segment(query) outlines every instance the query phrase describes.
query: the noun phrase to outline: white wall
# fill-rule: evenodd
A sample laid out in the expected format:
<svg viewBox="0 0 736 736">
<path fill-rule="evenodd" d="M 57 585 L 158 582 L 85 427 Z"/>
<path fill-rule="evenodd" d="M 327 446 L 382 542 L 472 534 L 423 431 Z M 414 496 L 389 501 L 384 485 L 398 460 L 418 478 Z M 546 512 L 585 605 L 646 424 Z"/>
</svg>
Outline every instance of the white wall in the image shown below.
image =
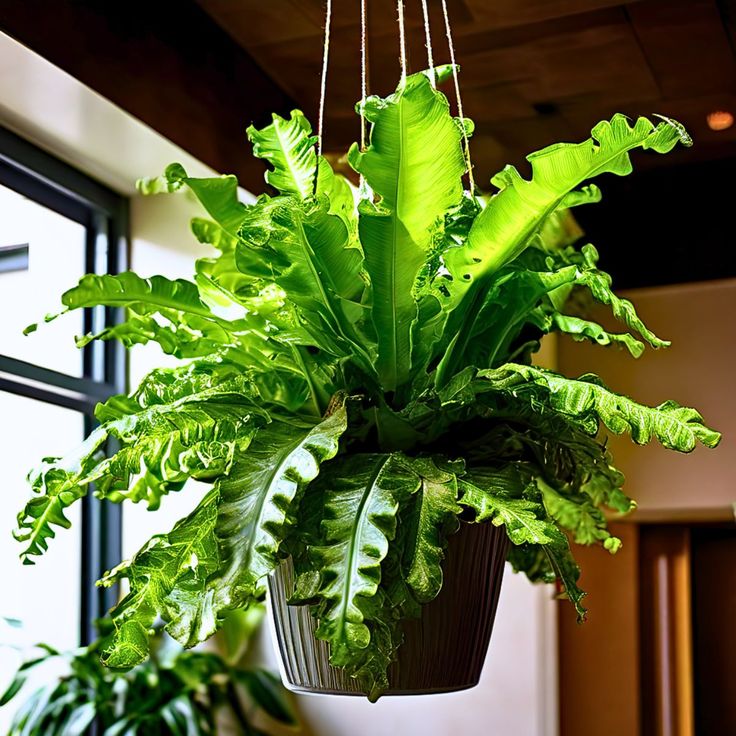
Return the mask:
<svg viewBox="0 0 736 736">
<path fill-rule="evenodd" d="M 385 698 L 375 705 L 352 699 L 300 696 L 297 704 L 309 724 L 304 732 L 322 736 L 401 734 L 443 735 L 456 732 L 472 736 L 555 736 L 557 728 L 555 607 L 550 590 L 531 586 L 526 580 L 507 571 L 488 660 L 480 686 L 464 693 L 416 698 Z M 131 193 L 135 177 L 158 173 L 168 162 L 179 160 L 195 175 L 207 174 L 207 168 L 130 116 L 9 38 L 0 35 L 0 122 L 122 192 Z M 132 198 L 132 266 L 144 276 L 160 272 L 170 277 L 191 276 L 193 258 L 203 252 L 188 232 L 187 222 L 194 205 L 182 197 Z M 193 487 L 165 499 L 161 511 L 150 515 L 142 507 L 126 508 L 124 542 L 127 555 L 154 532 L 166 530 L 195 504 L 200 493 Z M 153 366 L 172 362 L 155 347 L 135 348 L 131 357 L 131 375 L 134 381 Z M 273 663 L 274 652 L 265 638 L 264 659 Z"/>
<path fill-rule="evenodd" d="M 551 596 L 551 588 L 531 585 L 524 577 L 515 574 L 507 566 L 491 642 L 480 683 L 476 688 L 457 693 L 411 697 L 384 697 L 373 705 L 363 698 L 313 695 L 296 695 L 295 704 L 308 726 L 302 733 L 317 736 L 447 736 L 454 734 L 468 736 L 557 736 L 557 710 L 556 605 Z M 276 658 L 266 630 L 262 634 L 262 656 L 275 670 Z"/>
</svg>

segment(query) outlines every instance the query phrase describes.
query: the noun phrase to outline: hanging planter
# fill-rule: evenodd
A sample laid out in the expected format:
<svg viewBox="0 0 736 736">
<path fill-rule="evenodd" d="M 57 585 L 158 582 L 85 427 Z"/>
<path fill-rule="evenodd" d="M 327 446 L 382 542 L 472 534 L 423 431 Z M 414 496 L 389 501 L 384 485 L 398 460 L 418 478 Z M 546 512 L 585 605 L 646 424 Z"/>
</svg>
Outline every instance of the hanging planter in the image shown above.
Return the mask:
<svg viewBox="0 0 736 736">
<path fill-rule="evenodd" d="M 655 439 L 668 448 L 689 453 L 698 442 L 713 448 L 720 439 L 696 411 L 669 401 L 651 408 L 612 392 L 593 374 L 574 379 L 532 365 L 541 338 L 552 331 L 640 353 L 668 345 L 644 326 L 631 303 L 616 296 L 592 246 L 567 243 L 562 225 L 566 209 L 599 200 L 598 187 L 584 183 L 601 173 L 629 174 L 633 148 L 665 153 L 690 139 L 675 121 L 614 117 L 595 126 L 589 140 L 559 144 L 530 155 L 530 179 L 509 166 L 492 179 L 495 194 L 481 197 L 472 184 L 468 140 L 473 124 L 451 115 L 448 101 L 436 86 L 458 71 L 450 65 L 403 77 L 394 95 L 363 99 L 358 109 L 371 128 L 368 145 L 351 147 L 347 159 L 362 180 L 359 193 L 318 154 L 308 121 L 297 111 L 249 134 L 254 154 L 271 166 L 265 178 L 276 192 L 246 206 L 238 201 L 235 177 L 194 179 L 175 163 L 161 177 L 139 183 L 144 194 L 191 189 L 209 215 L 191 222 L 195 236 L 219 254 L 197 260 L 195 281 L 123 274 L 85 277 L 61 298 L 66 310 L 102 306 L 128 308 L 127 320 L 79 341 L 119 339 L 127 346 L 154 341 L 183 364 L 151 372 L 132 395 L 113 397 L 96 408 L 100 425 L 69 458 L 48 459 L 29 477 L 35 493 L 18 519 L 26 561 L 46 550 L 57 526 L 69 526 L 64 511 L 94 486 L 96 495 L 114 502 L 145 502 L 152 508 L 191 477 L 211 485 L 191 513 L 101 580 L 106 587 L 127 579 L 130 591 L 110 613 L 115 633 L 103 652 L 104 663 L 125 670 L 147 658 L 149 633 L 157 618 L 186 647 L 210 637 L 226 612 L 262 600 L 269 585 L 275 635 L 286 681 L 297 690 L 369 695 L 449 691 L 476 684 L 487 648 L 500 589 L 503 557 L 533 581 L 556 582 L 582 619 L 585 611 L 569 540 L 617 551 L 621 542 L 608 532 L 604 510 L 623 513 L 633 508 L 599 430 L 629 434 L 639 444 Z M 567 297 L 575 289 L 608 306 L 623 327 L 617 334 L 566 310 Z M 107 459 L 100 452 L 110 438 L 120 449 Z"/>
<path fill-rule="evenodd" d="M 388 671 L 385 695 L 431 694 L 469 689 L 478 683 L 489 644 L 499 597 L 509 541 L 504 529 L 490 524 L 465 524 L 460 532 L 450 538 L 444 572 L 444 583 L 438 597 L 423 607 L 420 618 L 408 620 L 404 626 L 404 641 Z M 366 695 L 358 679 L 350 677 L 346 671 L 330 664 L 329 645 L 316 637 L 317 621 L 307 607 L 288 604 L 294 593 L 295 579 L 293 562 L 288 558 L 271 575 L 269 581 L 269 602 L 272 616 L 274 643 L 280 659 L 282 680 L 292 691 L 308 693 Z"/>
</svg>

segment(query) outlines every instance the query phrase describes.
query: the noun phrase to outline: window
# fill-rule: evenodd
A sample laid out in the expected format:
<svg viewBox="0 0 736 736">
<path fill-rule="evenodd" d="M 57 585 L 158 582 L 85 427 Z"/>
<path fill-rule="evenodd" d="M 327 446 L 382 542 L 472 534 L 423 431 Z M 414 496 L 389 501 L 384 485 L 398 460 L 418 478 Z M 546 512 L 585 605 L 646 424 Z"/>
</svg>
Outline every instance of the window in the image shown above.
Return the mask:
<svg viewBox="0 0 736 736">
<path fill-rule="evenodd" d="M 89 496 L 69 514 L 72 530 L 61 530 L 52 542 L 54 555 L 40 558 L 34 568 L 19 564 L 20 545 L 11 538 L 15 517 L 30 493 L 24 475 L 44 456 L 61 455 L 74 447 L 94 425 L 93 408 L 98 401 L 125 390 L 125 357 L 120 347 L 112 343 L 94 343 L 78 351 L 74 345 L 74 336 L 98 330 L 122 318 L 118 310 L 98 309 L 73 313 L 25 338 L 21 331 L 30 322 L 43 322 L 44 314 L 59 311 L 61 291 L 73 285 L 85 272 L 116 273 L 124 268 L 127 255 L 127 200 L 8 132 L 0 128 L 0 462 L 3 469 L 0 520 L 0 617 L 20 620 L 21 629 L 0 628 L 0 643 L 30 644 L 44 640 L 61 649 L 87 643 L 95 636 L 93 621 L 115 603 L 116 591 L 95 588 L 94 581 L 120 559 L 121 520 L 120 509 Z M 18 662 L 12 657 L 0 656 L 0 690 Z M 10 716 L 6 707 L 0 713 L 0 732 L 6 732 Z"/>
</svg>

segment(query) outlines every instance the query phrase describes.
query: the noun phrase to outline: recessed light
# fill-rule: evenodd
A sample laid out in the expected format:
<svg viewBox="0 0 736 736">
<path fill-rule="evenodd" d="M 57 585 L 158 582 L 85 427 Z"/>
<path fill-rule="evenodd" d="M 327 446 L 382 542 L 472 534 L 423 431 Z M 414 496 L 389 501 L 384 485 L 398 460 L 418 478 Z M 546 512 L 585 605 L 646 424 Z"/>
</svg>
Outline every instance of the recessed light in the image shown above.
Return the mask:
<svg viewBox="0 0 736 736">
<path fill-rule="evenodd" d="M 718 110 L 712 112 L 707 115 L 707 122 L 710 129 L 716 131 L 721 131 L 730 128 L 734 123 L 734 117 L 732 113 L 726 111 Z"/>
</svg>

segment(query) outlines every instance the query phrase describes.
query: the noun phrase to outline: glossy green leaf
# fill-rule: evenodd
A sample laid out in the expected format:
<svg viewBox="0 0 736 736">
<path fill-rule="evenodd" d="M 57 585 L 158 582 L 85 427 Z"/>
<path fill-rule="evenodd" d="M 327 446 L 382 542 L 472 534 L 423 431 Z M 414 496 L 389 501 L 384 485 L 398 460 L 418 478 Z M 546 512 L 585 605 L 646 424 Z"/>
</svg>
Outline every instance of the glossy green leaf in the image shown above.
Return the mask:
<svg viewBox="0 0 736 736">
<path fill-rule="evenodd" d="M 558 532 L 557 537 L 554 543 L 541 546 L 541 550 L 547 558 L 556 579 L 562 586 L 561 597 L 568 599 L 574 607 L 578 615 L 578 621 L 583 622 L 586 617 L 587 609 L 583 606 L 582 601 L 586 594 L 577 584 L 580 577 L 580 569 L 573 557 L 567 537 L 562 532 Z"/>
<path fill-rule="evenodd" d="M 435 383 L 441 388 L 449 377 L 467 364 L 479 367 L 496 366 L 500 360 L 507 360 L 511 353 L 511 347 L 535 308 L 546 295 L 555 290 L 575 282 L 579 273 L 575 266 L 568 266 L 552 272 L 536 271 L 523 269 L 510 271 L 499 275 L 478 307 L 477 317 L 472 328 L 464 333 L 459 333 L 453 338 L 439 363 Z"/>
<path fill-rule="evenodd" d="M 625 116 L 618 114 L 594 127 L 590 138 L 578 144 L 561 143 L 550 146 L 528 156 L 532 169 L 531 180 L 524 180 L 514 167 L 507 167 L 493 178 L 492 183 L 500 189 L 476 219 L 469 234 L 467 247 L 453 252 L 448 257 L 449 268 L 454 274 L 469 273 L 472 279 L 493 273 L 523 250 L 549 213 L 561 205 L 566 197 L 585 181 L 604 173 L 626 175 L 632 172 L 629 151 L 636 148 L 662 153 L 669 152 L 678 142 L 690 146 L 692 142 L 681 127 L 668 120 L 663 120 L 656 125 L 642 116 L 632 124 Z M 475 257 L 480 259 L 479 263 L 473 262 Z"/>
<path fill-rule="evenodd" d="M 182 357 L 194 357 L 206 355 L 228 346 L 246 348 L 239 336 L 253 336 L 255 325 L 243 320 L 231 323 L 216 316 L 202 300 L 195 284 L 181 279 L 172 281 L 160 276 L 144 279 L 131 272 L 118 275 L 88 275 L 82 278 L 78 285 L 62 295 L 62 302 L 68 310 L 100 306 L 124 308 L 129 310 L 128 318 L 120 324 L 111 325 L 98 333 L 90 333 L 76 340 L 79 348 L 96 339 L 118 339 L 127 347 L 152 341 L 157 341 L 166 352 Z M 48 315 L 47 322 L 57 315 Z"/>
<path fill-rule="evenodd" d="M 458 501 L 458 481 L 455 473 L 441 468 L 430 459 L 416 459 L 409 462 L 409 467 L 419 475 L 421 484 L 410 503 L 410 510 L 404 514 L 402 521 L 405 540 L 403 547 L 404 568 L 403 572 L 407 584 L 418 603 L 426 603 L 437 597 L 443 582 L 442 561 L 445 555 L 447 537 L 459 528 L 458 516 L 461 511 Z"/>
<path fill-rule="evenodd" d="M 612 280 L 610 276 L 597 268 L 598 254 L 595 248 L 591 245 L 584 245 L 580 252 L 582 272 L 575 283 L 589 289 L 594 299 L 603 304 L 610 306 L 614 316 L 631 330 L 637 333 L 654 348 L 668 347 L 670 343 L 657 337 L 644 323 L 637 314 L 633 305 L 629 300 L 618 297 L 611 289 Z"/>
<path fill-rule="evenodd" d="M 497 526 L 504 526 L 511 542 L 516 545 L 527 543 L 541 545 L 552 543 L 557 538 L 558 530 L 547 518 L 541 505 L 524 497 L 524 491 L 530 481 L 529 476 L 516 467 L 510 465 L 500 470 L 474 468 L 458 482 L 462 495 L 459 503 L 474 510 L 476 522 L 490 521 Z"/>
<path fill-rule="evenodd" d="M 216 364 L 155 371 L 146 378 L 138 392 L 131 397 L 115 397 L 96 413 L 103 422 L 75 452 L 64 458 L 47 458 L 29 477 L 34 494 L 18 517 L 17 539 L 26 543 L 24 562 L 46 550 L 50 539 L 56 536 L 52 526 L 70 527 L 63 511 L 85 495 L 90 484 L 96 483 L 98 495 L 117 501 L 127 498 L 134 501 L 146 500 L 151 508 L 157 507 L 163 494 L 180 488 L 187 478 L 215 478 L 230 468 L 235 452 L 246 448 L 256 428 L 268 420 L 267 413 L 257 405 L 258 395 L 253 383 L 232 365 Z M 112 457 L 105 458 L 102 451 L 108 439 L 118 440 L 122 446 Z"/>
<path fill-rule="evenodd" d="M 575 498 L 566 497 L 539 477 L 537 484 L 541 491 L 544 505 L 550 517 L 565 529 L 571 532 L 575 541 L 580 544 L 589 545 L 599 542 L 610 552 L 615 553 L 621 547 L 621 540 L 611 535 L 607 528 L 606 520 L 601 510 L 595 507 L 589 498 L 582 496 Z"/>
<path fill-rule="evenodd" d="M 386 670 L 392 659 L 396 645 L 390 623 L 391 613 L 383 591 L 378 592 L 381 581 L 381 564 L 388 554 L 390 541 L 395 537 L 400 500 L 419 489 L 420 477 L 406 467 L 396 455 L 353 455 L 327 466 L 316 483 L 311 485 L 301 504 L 322 508 L 319 535 L 310 547 L 309 554 L 315 569 L 321 574 L 316 598 L 320 601 L 316 609 L 319 620 L 316 636 L 330 644 L 330 660 L 333 665 L 347 667 L 350 673 L 358 676 L 367 692 L 375 693 L 386 686 Z"/>
<path fill-rule="evenodd" d="M 305 199 L 314 195 L 317 158 L 315 150 L 316 136 L 311 135 L 311 126 L 301 111 L 293 110 L 288 121 L 275 113 L 272 117 L 272 123 L 260 130 L 251 125 L 246 132 L 253 146 L 253 154 L 267 161 L 273 168 L 266 173 L 266 181 L 283 194 L 289 194 Z"/>
<path fill-rule="evenodd" d="M 636 358 L 640 357 L 644 350 L 644 344 L 627 333 L 611 333 L 595 322 L 570 315 L 565 315 L 554 311 L 550 316 L 541 312 L 533 315 L 531 320 L 546 333 L 556 331 L 572 336 L 576 340 L 588 340 L 602 346 L 619 344 L 627 348 L 631 355 Z"/>
<path fill-rule="evenodd" d="M 31 471 L 28 478 L 34 493 L 17 516 L 17 529 L 14 533 L 15 538 L 26 546 L 21 554 L 24 564 L 33 564 L 30 555 L 40 555 L 48 549 L 48 541 L 55 537 L 54 526 L 68 528 L 72 525 L 63 511 L 86 494 L 87 488 L 86 477 L 99 462 L 98 455 L 107 438 L 107 432 L 102 428 L 97 428 L 75 452 L 63 458 L 45 458 L 40 467 Z"/>
<path fill-rule="evenodd" d="M 309 331 L 313 344 L 339 356 L 353 354 L 366 372 L 372 372 L 370 360 L 365 352 L 364 338 L 355 326 L 363 311 L 360 302 L 365 286 L 361 276 L 362 256 L 358 249 L 350 246 L 348 229 L 339 217 L 329 214 L 326 201 L 298 206 L 288 199 L 278 198 L 263 203 L 263 216 L 268 218 L 267 228 L 260 222 L 247 221 L 241 232 L 244 238 L 237 251 L 236 260 L 241 271 L 248 273 L 255 258 L 258 269 L 266 263 L 274 281 L 297 307 L 300 318 Z"/>
<path fill-rule="evenodd" d="M 340 439 L 347 427 L 347 411 L 344 405 L 336 408 L 333 414 L 313 427 L 296 427 L 275 422 L 257 434 L 245 455 L 237 461 L 230 475 L 218 481 L 217 488 L 219 496 L 216 531 L 220 553 L 220 571 L 210 582 L 218 611 L 241 607 L 265 591 L 265 577 L 277 566 L 279 546 L 286 533 L 290 509 L 301 489 L 318 475 L 322 463 L 334 457 L 338 452 Z"/>
<path fill-rule="evenodd" d="M 130 591 L 110 613 L 116 633 L 103 654 L 103 662 L 108 666 L 120 669 L 129 669 L 145 660 L 149 652 L 149 632 L 159 615 L 168 622 L 167 628 L 178 634 L 187 643 L 193 643 L 214 633 L 217 623 L 211 596 L 206 594 L 205 588 L 208 578 L 218 569 L 219 561 L 218 541 L 214 531 L 217 518 L 219 497 L 216 490 L 211 490 L 191 515 L 177 522 L 170 533 L 154 536 L 130 561 L 123 563 L 105 575 L 100 582 L 103 586 L 111 586 L 126 578 L 129 582 Z"/>
<path fill-rule="evenodd" d="M 236 235 L 246 211 L 246 206 L 238 200 L 238 182 L 235 176 L 225 176 L 206 178 L 189 177 L 181 164 L 171 164 L 161 177 L 142 179 L 137 182 L 138 191 L 145 195 L 168 193 L 179 191 L 185 186 L 189 187 L 211 217 L 230 235 Z"/>
<path fill-rule="evenodd" d="M 409 76 L 394 94 L 384 99 L 372 97 L 365 101 L 362 112 L 371 125 L 370 146 L 362 153 L 355 144 L 349 152 L 349 160 L 354 169 L 364 176 L 377 198 L 375 202 L 363 201 L 360 208 L 360 237 L 372 286 L 372 319 L 378 338 L 377 367 L 384 389 L 392 392 L 409 378 L 411 365 L 412 327 L 418 314 L 414 291 L 416 281 L 423 266 L 433 249 L 433 233 L 438 230 L 446 213 L 461 202 L 462 192 L 461 178 L 465 169 L 460 142 L 460 128 L 451 116 L 446 98 L 433 89 L 426 74 Z"/>
<path fill-rule="evenodd" d="M 716 447 L 721 440 L 721 434 L 704 425 L 702 416 L 695 410 L 670 401 L 653 408 L 639 404 L 628 398 L 611 392 L 595 376 L 587 375 L 577 379 L 570 379 L 555 373 L 530 366 L 508 364 L 496 370 L 481 371 L 478 377 L 491 382 L 494 390 L 520 393 L 527 391 L 530 399 L 539 396 L 556 411 L 583 420 L 593 418 L 602 422 L 608 429 L 616 434 L 628 432 L 636 443 L 645 444 L 655 437 L 664 447 L 682 452 L 691 452 L 699 442 L 708 447 Z"/>
<path fill-rule="evenodd" d="M 95 275 L 89 274 L 82 279 L 78 286 L 62 294 L 62 303 L 69 309 L 92 307 L 100 305 L 132 308 L 146 314 L 161 309 L 170 309 L 207 318 L 211 317 L 210 311 L 202 304 L 196 287 L 193 283 L 179 279 L 173 281 L 160 276 L 155 276 L 144 280 L 131 271 L 118 275 Z"/>
</svg>

